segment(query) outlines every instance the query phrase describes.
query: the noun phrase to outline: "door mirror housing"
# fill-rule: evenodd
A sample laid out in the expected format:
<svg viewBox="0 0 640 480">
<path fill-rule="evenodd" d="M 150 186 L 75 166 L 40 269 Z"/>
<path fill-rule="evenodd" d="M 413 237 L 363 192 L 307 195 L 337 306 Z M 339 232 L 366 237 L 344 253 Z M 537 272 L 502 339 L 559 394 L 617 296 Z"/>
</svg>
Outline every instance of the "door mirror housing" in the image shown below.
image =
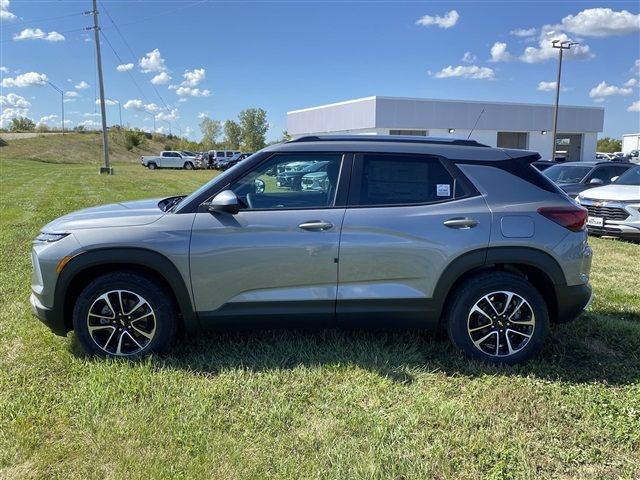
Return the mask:
<svg viewBox="0 0 640 480">
<path fill-rule="evenodd" d="M 598 178 L 594 178 L 590 180 L 589 184 L 592 185 L 604 185 L 604 181 Z"/>
<path fill-rule="evenodd" d="M 266 186 L 265 182 L 261 179 L 256 179 L 254 182 L 254 189 L 256 194 L 260 194 L 264 193 Z"/>
<path fill-rule="evenodd" d="M 240 204 L 239 200 L 234 192 L 230 190 L 224 190 L 211 199 L 208 203 L 205 204 L 210 212 L 223 212 L 233 214 L 237 214 L 240 209 Z"/>
</svg>

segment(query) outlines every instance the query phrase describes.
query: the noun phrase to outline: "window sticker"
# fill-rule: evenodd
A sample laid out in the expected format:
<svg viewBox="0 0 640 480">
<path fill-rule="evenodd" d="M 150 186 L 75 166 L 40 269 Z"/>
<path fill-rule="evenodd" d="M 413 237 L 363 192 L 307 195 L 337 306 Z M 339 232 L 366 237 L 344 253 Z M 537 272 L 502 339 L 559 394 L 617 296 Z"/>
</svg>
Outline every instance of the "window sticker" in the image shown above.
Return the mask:
<svg viewBox="0 0 640 480">
<path fill-rule="evenodd" d="M 449 197 L 450 195 L 450 185 L 448 184 L 437 184 L 436 196 L 441 197 Z"/>
</svg>

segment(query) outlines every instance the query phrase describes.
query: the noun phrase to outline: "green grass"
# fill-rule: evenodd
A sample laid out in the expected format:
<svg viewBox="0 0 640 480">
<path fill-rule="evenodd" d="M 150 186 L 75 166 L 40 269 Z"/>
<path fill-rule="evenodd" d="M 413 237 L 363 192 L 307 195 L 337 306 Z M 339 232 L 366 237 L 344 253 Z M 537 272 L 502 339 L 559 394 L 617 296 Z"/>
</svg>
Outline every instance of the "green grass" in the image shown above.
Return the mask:
<svg viewBox="0 0 640 480">
<path fill-rule="evenodd" d="M 640 471 L 640 245 L 604 239 L 591 239 L 595 252 L 592 278 L 596 296 L 590 312 L 574 323 L 554 327 L 540 358 L 514 369 L 489 367 L 463 359 L 445 340 L 420 332 L 312 331 L 267 331 L 219 332 L 180 341 L 170 356 L 136 362 L 95 360 L 82 355 L 72 338 L 55 337 L 29 313 L 28 301 L 30 278 L 29 243 L 44 223 L 71 210 L 106 202 L 188 192 L 211 177 L 211 171 L 149 171 L 134 165 L 118 165 L 115 177 L 98 177 L 95 166 L 50 164 L 12 159 L 2 147 L 0 165 L 0 479 L 35 478 L 88 479 L 97 478 L 344 479 L 521 478 L 638 479 Z"/>
</svg>

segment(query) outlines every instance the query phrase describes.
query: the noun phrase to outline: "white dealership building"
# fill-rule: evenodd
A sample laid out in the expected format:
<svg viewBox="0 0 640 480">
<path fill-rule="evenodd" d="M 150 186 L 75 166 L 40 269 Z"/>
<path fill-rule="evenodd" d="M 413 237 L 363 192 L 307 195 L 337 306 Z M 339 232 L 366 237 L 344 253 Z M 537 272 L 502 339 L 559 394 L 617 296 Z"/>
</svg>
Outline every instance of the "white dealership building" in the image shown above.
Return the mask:
<svg viewBox="0 0 640 480">
<path fill-rule="evenodd" d="M 288 133 L 294 137 L 319 134 L 383 134 L 467 138 L 471 132 L 471 138 L 490 146 L 525 149 L 539 152 L 544 159 L 551 156 L 554 105 L 496 102 L 444 100 L 415 98 L 373 96 L 287 112 Z M 595 159 L 597 136 L 603 130 L 604 112 L 603 107 L 561 106 L 558 113 L 558 139 L 556 151 L 561 152 L 570 160 L 588 160 Z"/>
</svg>

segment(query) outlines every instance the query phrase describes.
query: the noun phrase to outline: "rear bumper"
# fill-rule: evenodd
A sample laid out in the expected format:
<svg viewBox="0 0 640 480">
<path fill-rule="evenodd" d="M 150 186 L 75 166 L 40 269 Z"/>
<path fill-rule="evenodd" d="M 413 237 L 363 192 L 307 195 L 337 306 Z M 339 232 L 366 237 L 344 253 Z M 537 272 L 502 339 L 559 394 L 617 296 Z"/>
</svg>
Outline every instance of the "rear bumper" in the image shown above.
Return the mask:
<svg viewBox="0 0 640 480">
<path fill-rule="evenodd" d="M 556 291 L 558 306 L 557 316 L 555 320 L 558 323 L 566 323 L 578 317 L 591 303 L 593 294 L 591 286 L 588 283 L 583 285 L 569 286 L 560 286 L 556 285 Z"/>
<path fill-rule="evenodd" d="M 65 326 L 63 317 L 57 312 L 42 305 L 38 300 L 36 296 L 32 293 L 30 297 L 30 301 L 32 313 L 41 321 L 52 330 L 53 333 L 60 336 L 66 336 L 67 330 Z"/>
</svg>

